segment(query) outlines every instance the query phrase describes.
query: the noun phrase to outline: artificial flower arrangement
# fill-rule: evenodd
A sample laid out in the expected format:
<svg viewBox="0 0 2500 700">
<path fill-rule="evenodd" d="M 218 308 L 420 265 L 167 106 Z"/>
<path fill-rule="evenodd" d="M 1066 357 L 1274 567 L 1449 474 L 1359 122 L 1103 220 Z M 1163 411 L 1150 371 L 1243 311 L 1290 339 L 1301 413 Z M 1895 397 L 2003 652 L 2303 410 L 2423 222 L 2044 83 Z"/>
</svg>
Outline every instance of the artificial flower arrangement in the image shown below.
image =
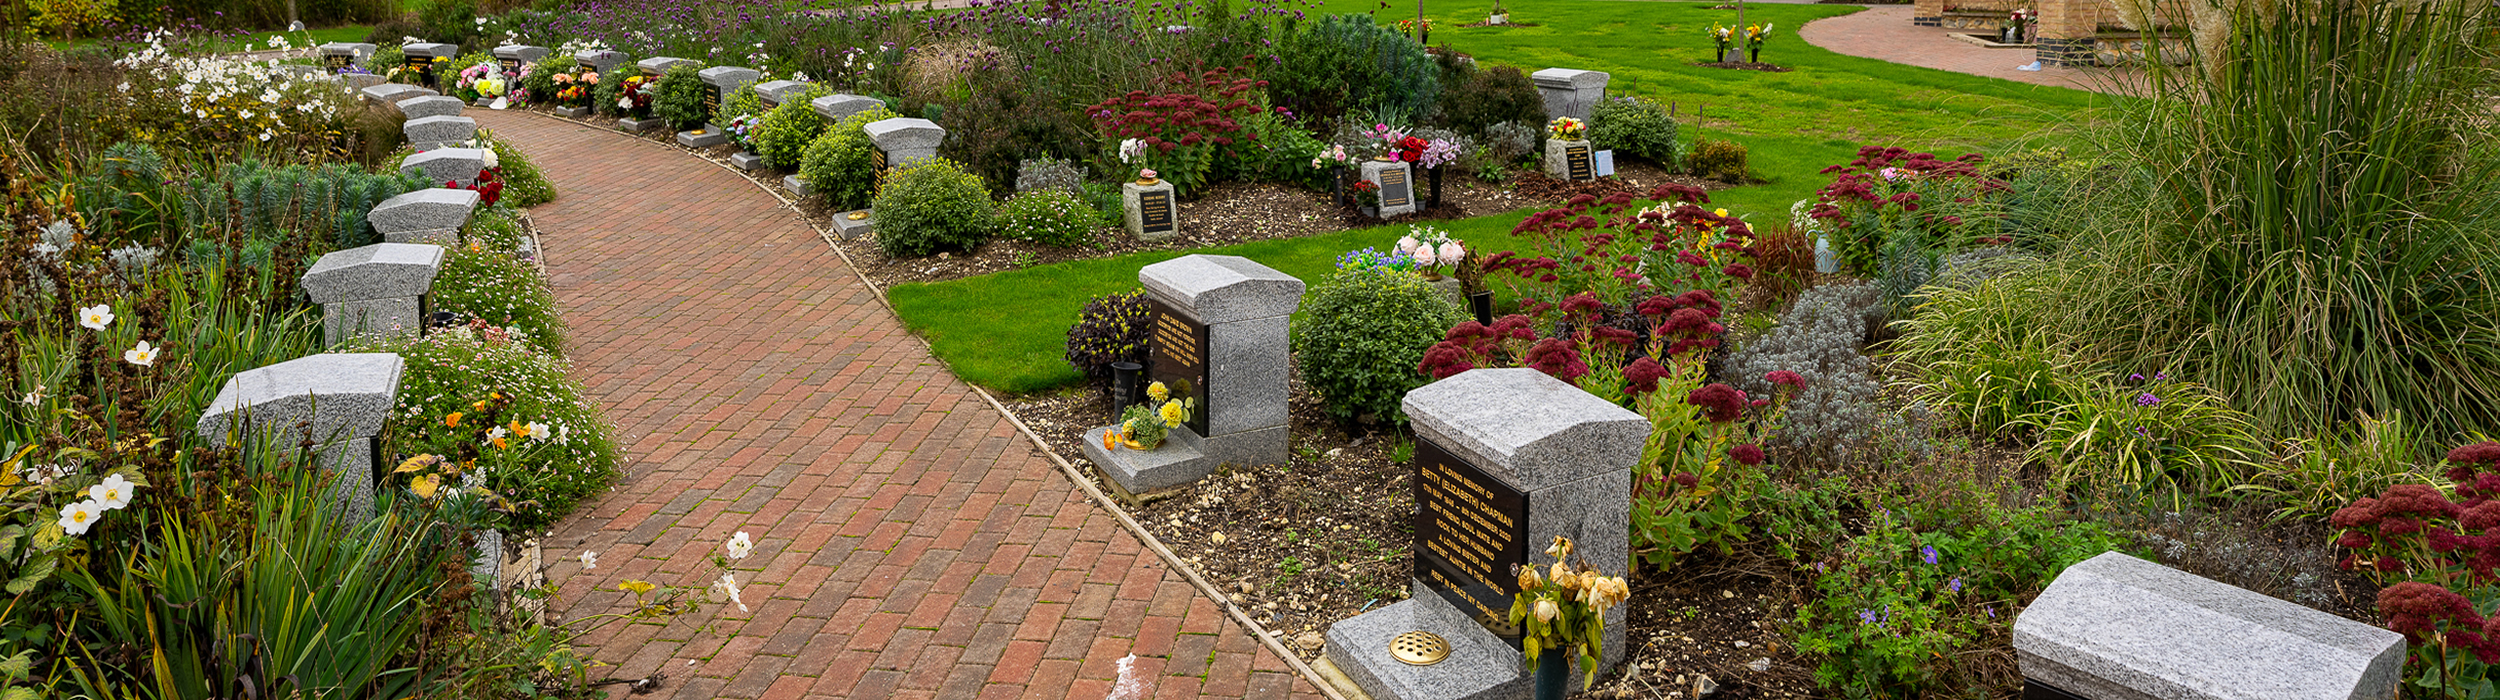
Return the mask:
<svg viewBox="0 0 2500 700">
<path fill-rule="evenodd" d="M 459 71 L 454 90 L 456 95 L 465 102 L 473 102 L 482 97 L 487 97 L 480 85 L 482 82 L 501 77 L 498 65 L 491 59 L 467 67 Z"/>
<path fill-rule="evenodd" d="M 559 73 L 551 78 L 557 87 L 555 97 L 559 106 L 571 108 L 590 107 L 593 91 L 601 78 L 597 72 L 584 69 L 573 72 Z"/>
<path fill-rule="evenodd" d="M 1395 24 L 1397 31 L 1408 36 L 1418 36 L 1417 31 L 1418 27 L 1427 36 L 1434 26 L 1431 19 L 1425 18 L 1420 20 L 1410 19 L 1398 20 Z"/>
<path fill-rule="evenodd" d="M 2006 28 L 2007 30 L 2005 37 L 2011 41 L 2018 42 L 2024 38 L 2026 28 L 2037 18 L 2037 11 L 2029 9 L 2014 9 L 2010 14 Z"/>
<path fill-rule="evenodd" d="M 1367 247 L 1340 255 L 1337 260 L 1337 269 L 1341 271 L 1353 271 L 1362 270 L 1400 272 L 1412 272 L 1417 268 L 1417 262 L 1411 254 L 1401 249 L 1394 249 L 1386 254 L 1374 248 Z"/>
<path fill-rule="evenodd" d="M 1712 57 L 1716 61 L 1723 61 L 1734 38 L 1735 28 L 1721 25 L 1714 22 L 1706 32 L 1714 42 L 1716 49 Z"/>
<path fill-rule="evenodd" d="M 1759 52 L 1775 25 L 1765 24 L 1761 25 L 1752 25 L 1745 28 L 1744 32 L 1745 46 L 1748 53 L 1748 61 L 1759 63 Z"/>
<path fill-rule="evenodd" d="M 1160 447 L 1171 429 L 1176 429 L 1191 420 L 1195 407 L 1195 398 L 1173 398 L 1168 387 L 1158 380 L 1147 387 L 1149 402 L 1131 406 L 1123 413 L 1118 424 L 1105 432 L 1102 439 L 1105 449 L 1115 449 L 1123 444 L 1134 449 L 1151 451 Z"/>
<path fill-rule="evenodd" d="M 722 126 L 725 135 L 732 145 L 745 152 L 752 153 L 756 150 L 750 138 L 752 133 L 763 117 L 757 114 L 750 113 L 736 116 Z"/>
<path fill-rule="evenodd" d="M 1311 168 L 1320 169 L 1338 167 L 1350 167 L 1355 160 L 1342 145 L 1324 145 L 1314 156 L 1311 162 Z"/>
<path fill-rule="evenodd" d="M 1588 128 L 1586 123 L 1579 119 L 1565 116 L 1556 118 L 1549 123 L 1549 132 L 1553 139 L 1569 141 L 1585 140 Z"/>
<path fill-rule="evenodd" d="M 1385 124 L 1376 124 L 1371 130 L 1369 136 L 1376 141 L 1380 150 L 1377 159 L 1385 161 L 1419 162 L 1431 143 L 1408 134 L 1403 131 Z"/>
<path fill-rule="evenodd" d="M 1444 265 L 1455 267 L 1466 258 L 1466 250 L 1461 242 L 1450 237 L 1448 233 L 1430 226 L 1411 226 L 1409 235 L 1397 240 L 1396 249 L 1414 260 L 1428 278 L 1437 279 L 1440 275 L 1438 268 Z"/>
<path fill-rule="evenodd" d="M 635 75 L 627 78 L 619 85 L 617 109 L 634 119 L 648 119 L 656 92 L 654 85 L 656 81 L 649 76 Z"/>
<path fill-rule="evenodd" d="M 1558 652 L 1575 655 L 1585 672 L 1584 688 L 1592 686 L 1602 653 L 1606 610 L 1627 601 L 1630 591 L 1623 577 L 1608 577 L 1582 559 L 1576 567 L 1565 564 L 1575 548 L 1569 539 L 1557 536 L 1544 552 L 1556 560 L 1542 575 L 1536 565 L 1513 565 L 1520 589 L 1509 612 L 1509 623 L 1522 631 L 1522 647 L 1529 669 L 1535 670 L 1542 654 Z"/>
</svg>

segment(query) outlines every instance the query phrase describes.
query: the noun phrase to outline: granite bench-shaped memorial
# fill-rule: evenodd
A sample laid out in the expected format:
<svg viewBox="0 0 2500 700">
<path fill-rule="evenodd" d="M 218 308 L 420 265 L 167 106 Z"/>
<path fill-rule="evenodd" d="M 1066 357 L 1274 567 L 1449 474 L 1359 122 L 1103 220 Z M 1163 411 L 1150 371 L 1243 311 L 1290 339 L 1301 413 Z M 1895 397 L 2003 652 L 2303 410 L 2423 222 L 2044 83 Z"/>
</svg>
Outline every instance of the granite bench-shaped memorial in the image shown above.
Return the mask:
<svg viewBox="0 0 2500 700">
<path fill-rule="evenodd" d="M 325 70 L 332 73 L 343 73 L 353 69 L 367 68 L 369 61 L 379 48 L 375 44 L 356 42 L 328 42 L 320 45 L 317 50 Z"/>
<path fill-rule="evenodd" d="M 429 117 L 461 115 L 467 106 L 458 99 L 453 97 L 434 95 L 425 95 L 402 100 L 394 104 L 404 117 L 411 120 Z"/>
<path fill-rule="evenodd" d="M 1646 418 L 1532 368 L 1474 369 L 1411 391 L 1401 402 L 1417 437 L 1412 479 L 1416 493 L 1413 597 L 1332 625 L 1327 632 L 1326 662 L 1376 700 L 1528 698 L 1532 689 L 1506 618 L 1518 587 L 1513 565 L 1550 564 L 1542 552 L 1556 536 L 1571 538 L 1577 547 L 1571 563 L 1584 561 L 1609 575 L 1625 575 L 1629 560 L 1630 470 L 1638 463 L 1651 427 Z M 1391 655 L 1390 640 L 1414 629 L 1441 636 L 1451 647 L 1450 657 L 1432 665 L 1412 665 Z M 1626 607 L 1608 609 L 1600 674 L 1623 659 Z M 1569 673 L 1575 688 L 1586 669 L 1575 668 Z"/>
<path fill-rule="evenodd" d="M 1548 120 L 1566 116 L 1583 120 L 1589 119 L 1594 106 L 1603 99 L 1610 76 L 1606 72 L 1557 68 L 1538 70 L 1531 76 L 1540 91 Z"/>
<path fill-rule="evenodd" d="M 750 68 L 731 66 L 714 66 L 700 70 L 697 75 L 703 83 L 701 105 L 704 123 L 693 130 L 676 134 L 675 139 L 679 145 L 690 148 L 704 148 L 727 143 L 727 137 L 721 125 L 728 115 L 721 114 L 726 98 L 740 88 L 753 83 L 761 77 L 760 72 Z"/>
<path fill-rule="evenodd" d="M 307 442 L 321 467 L 335 476 L 328 502 L 343 505 L 350 523 L 361 522 L 372 515 L 379 456 L 376 440 L 394 405 L 405 362 L 393 353 L 346 353 L 314 355 L 241 372 L 228 379 L 195 424 L 195 430 L 209 445 L 293 451 Z"/>
<path fill-rule="evenodd" d="M 1303 281 L 1239 256 L 1191 255 L 1146 266 L 1138 273 L 1152 310 L 1146 378 L 1164 383 L 1173 398 L 1193 399 L 1198 406 L 1189 423 L 1170 430 L 1166 443 L 1157 450 L 1103 449 L 1102 436 L 1109 426 L 1088 432 L 1083 450 L 1117 488 L 1132 498 L 1189 484 L 1225 465 L 1253 466 L 1284 463 L 1288 458 L 1289 317 L 1298 306 L 1305 288 Z"/>
<path fill-rule="evenodd" d="M 430 184 L 453 182 L 465 186 L 473 184 L 486 166 L 486 150 L 477 148 L 443 147 L 410 155 L 402 162 L 400 170 L 403 174 L 422 177 Z"/>
<path fill-rule="evenodd" d="M 2026 698 L 2105 700 L 2394 700 L 2402 677 L 2407 645 L 2399 634 L 2111 551 L 2067 568 L 2015 619 L 2013 641 L 2026 682 Z"/>
<path fill-rule="evenodd" d="M 371 226 L 389 243 L 427 243 L 449 245 L 457 242 L 460 230 L 466 226 L 481 201 L 480 193 L 474 190 L 437 187 L 417 190 L 392 197 L 375 206 L 366 217 Z"/>
<path fill-rule="evenodd" d="M 412 148 L 421 151 L 429 151 L 450 147 L 468 142 L 475 138 L 478 128 L 477 123 L 473 118 L 462 116 L 430 116 L 407 120 L 403 125 L 403 131 Z"/>
<path fill-rule="evenodd" d="M 299 286 L 313 302 L 322 305 L 325 344 L 336 345 L 359 336 L 403 337 L 421 334 L 425 323 L 423 299 L 443 264 L 444 247 L 426 244 L 381 243 L 324 254 L 304 275 Z"/>
</svg>

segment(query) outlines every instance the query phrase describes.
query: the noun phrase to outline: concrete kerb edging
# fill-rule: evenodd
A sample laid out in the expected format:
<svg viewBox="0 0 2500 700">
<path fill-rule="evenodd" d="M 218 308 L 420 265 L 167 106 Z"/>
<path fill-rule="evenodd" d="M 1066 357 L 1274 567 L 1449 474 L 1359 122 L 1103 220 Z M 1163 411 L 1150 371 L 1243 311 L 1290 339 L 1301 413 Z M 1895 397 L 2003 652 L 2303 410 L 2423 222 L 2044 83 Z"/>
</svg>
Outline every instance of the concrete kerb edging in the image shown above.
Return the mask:
<svg viewBox="0 0 2500 700">
<path fill-rule="evenodd" d="M 1084 490 L 1092 502 L 1112 515 L 1172 569 L 1182 573 L 1200 593 L 1221 606 L 1234 621 L 1253 633 L 1270 652 L 1279 656 L 1297 676 L 1331 700 L 1352 700 L 1278 639 L 1273 632 L 1256 623 L 1249 615 L 1179 557 L 1074 465 L 1059 455 L 1018 417 L 983 388 L 965 383 L 993 409 L 1014 424 L 1036 449 L 1048 457 L 1072 483 Z M 727 171 L 779 201 L 782 208 L 793 213 L 827 245 L 894 316 L 900 319 L 884 288 L 869 279 L 838 242 L 833 231 L 819 227 L 802 215 L 796 202 L 784 193 L 755 180 L 733 165 L 675 145 L 637 137 L 633 140 L 695 156 Z M 533 110 L 525 112 L 581 126 L 580 122 Z M 933 355 L 934 350 L 925 337 L 912 333 Z M 542 245 L 540 257 L 545 258 Z"/>
</svg>

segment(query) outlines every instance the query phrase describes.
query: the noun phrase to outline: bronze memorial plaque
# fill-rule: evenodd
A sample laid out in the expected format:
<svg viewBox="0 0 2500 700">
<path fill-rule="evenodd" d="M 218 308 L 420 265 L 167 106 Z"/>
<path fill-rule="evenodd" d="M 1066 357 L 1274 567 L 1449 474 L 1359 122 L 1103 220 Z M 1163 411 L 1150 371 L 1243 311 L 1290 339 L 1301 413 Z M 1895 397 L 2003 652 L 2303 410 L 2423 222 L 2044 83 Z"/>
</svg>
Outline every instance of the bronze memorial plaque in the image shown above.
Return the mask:
<svg viewBox="0 0 2500 700">
<path fill-rule="evenodd" d="M 431 56 L 413 55 L 405 56 L 405 67 L 414 74 L 415 79 L 412 83 L 432 88 L 434 84 L 432 69 L 432 60 Z"/>
<path fill-rule="evenodd" d="M 1588 146 L 1568 146 L 1565 151 L 1567 166 L 1568 180 L 1593 180 L 1595 176 L 1594 171 L 1593 157 Z"/>
<path fill-rule="evenodd" d="M 1176 226 L 1173 204 L 1170 191 L 1157 191 L 1140 193 L 1141 230 L 1149 234 L 1171 232 Z"/>
<path fill-rule="evenodd" d="M 1195 406 L 1190 419 L 1185 425 L 1202 437 L 1207 434 L 1209 410 L 1207 386 L 1209 330 L 1207 326 L 1178 311 L 1161 300 L 1148 296 L 1153 315 L 1147 376 L 1150 380 L 1163 383 L 1173 399 L 1191 399 Z"/>
<path fill-rule="evenodd" d="M 1380 208 L 1385 209 L 1407 206 L 1412 199 L 1412 186 L 1408 179 L 1408 171 L 1401 169 L 1385 169 L 1380 172 L 1379 189 Z"/>
<path fill-rule="evenodd" d="M 717 124 L 720 120 L 720 109 L 722 97 L 720 87 L 707 82 L 704 86 L 702 96 L 702 113 L 707 124 Z"/>
<path fill-rule="evenodd" d="M 1416 469 L 1414 480 L 1415 577 L 1462 611 L 1466 611 L 1501 637 L 1514 637 L 1517 631 L 1508 625 L 1508 612 L 1519 590 L 1512 564 L 1526 565 L 1528 495 L 1491 476 L 1428 439 L 1418 438 L 1413 459 Z"/>
<path fill-rule="evenodd" d="M 497 60 L 503 74 L 507 76 L 518 76 L 522 65 L 523 61 L 517 58 L 505 57 L 499 57 Z"/>
<path fill-rule="evenodd" d="M 333 73 L 342 73 L 352 68 L 355 57 L 353 54 L 326 54 L 323 58 L 327 69 Z"/>
</svg>

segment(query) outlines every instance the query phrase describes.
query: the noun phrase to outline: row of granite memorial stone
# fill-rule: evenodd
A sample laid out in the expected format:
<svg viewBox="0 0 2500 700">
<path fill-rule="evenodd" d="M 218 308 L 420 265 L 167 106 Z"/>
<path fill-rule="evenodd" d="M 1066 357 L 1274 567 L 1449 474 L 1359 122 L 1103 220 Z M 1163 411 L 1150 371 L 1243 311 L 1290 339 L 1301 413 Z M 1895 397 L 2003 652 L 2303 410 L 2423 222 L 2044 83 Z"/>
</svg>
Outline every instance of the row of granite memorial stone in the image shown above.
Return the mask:
<svg viewBox="0 0 2500 700">
<path fill-rule="evenodd" d="M 1632 477 L 1652 428 L 1647 418 L 1532 368 L 1479 368 L 1416 389 L 1401 402 L 1414 432 L 1411 598 L 1333 624 L 1327 631 L 1322 675 L 1342 677 L 1376 700 L 1527 698 L 1532 690 L 1517 632 L 1507 624 L 1512 600 L 1521 592 L 1516 569 L 1557 536 L 1573 540 L 1586 563 L 1609 573 L 1629 570 Z M 2026 698 L 2045 700 L 2195 699 L 2394 700 L 2406 646 L 2395 633 L 2112 552 L 2070 567 L 2015 619 L 2014 642 L 2027 683 Z M 1145 378 L 1162 384 L 1168 398 L 1195 407 L 1158 448 L 1138 449 L 1104 437 L 1119 426 L 1091 430 L 1082 447 L 1104 479 L 1129 501 L 1171 494 L 1221 469 L 1277 465 L 1289 460 L 1289 320 L 1305 291 L 1302 281 L 1240 256 L 1192 255 L 1146 266 L 1138 273 L 1151 309 Z M 1393 654 L 1392 641 L 1417 630 L 1439 635 L 1447 656 L 1421 665 Z M 1627 607 L 1607 610 L 1600 675 L 1624 659 Z"/>
</svg>

